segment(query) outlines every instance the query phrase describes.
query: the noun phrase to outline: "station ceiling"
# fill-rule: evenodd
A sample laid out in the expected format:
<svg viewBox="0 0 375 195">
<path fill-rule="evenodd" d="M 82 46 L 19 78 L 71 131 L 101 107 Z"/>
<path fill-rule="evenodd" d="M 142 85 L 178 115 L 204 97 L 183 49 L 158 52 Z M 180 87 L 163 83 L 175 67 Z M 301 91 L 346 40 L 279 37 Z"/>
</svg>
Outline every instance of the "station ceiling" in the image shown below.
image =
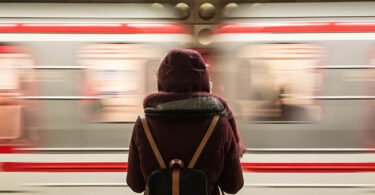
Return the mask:
<svg viewBox="0 0 375 195">
<path fill-rule="evenodd" d="M 21 2 L 26 3 L 24 2 L 52 3 L 163 3 L 170 4 L 187 3 L 192 4 L 205 2 L 212 3 L 226 4 L 229 3 L 269 3 L 292 2 L 353 2 L 360 1 L 358 0 L 204 0 L 151 0 L 0 0 L 0 2 L 15 2 L 13 3 Z M 375 0 L 360 0 L 361 1 L 375 1 Z"/>
</svg>

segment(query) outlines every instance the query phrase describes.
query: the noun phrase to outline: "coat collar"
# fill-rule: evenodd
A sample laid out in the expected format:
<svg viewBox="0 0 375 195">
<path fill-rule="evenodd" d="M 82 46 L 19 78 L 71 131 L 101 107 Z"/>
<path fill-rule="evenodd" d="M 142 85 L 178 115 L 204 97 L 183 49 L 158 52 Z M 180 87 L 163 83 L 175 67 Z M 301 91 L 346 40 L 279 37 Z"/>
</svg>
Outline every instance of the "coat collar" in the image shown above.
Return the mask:
<svg viewBox="0 0 375 195">
<path fill-rule="evenodd" d="M 221 98 L 215 95 L 208 93 L 182 93 L 160 92 L 156 92 L 158 93 L 153 93 L 146 97 L 144 101 L 144 105 L 145 113 L 172 113 L 190 113 L 188 114 L 197 113 L 211 113 L 215 113 L 219 114 L 223 116 L 229 116 L 231 113 L 230 109 L 228 109 L 227 103 Z"/>
</svg>

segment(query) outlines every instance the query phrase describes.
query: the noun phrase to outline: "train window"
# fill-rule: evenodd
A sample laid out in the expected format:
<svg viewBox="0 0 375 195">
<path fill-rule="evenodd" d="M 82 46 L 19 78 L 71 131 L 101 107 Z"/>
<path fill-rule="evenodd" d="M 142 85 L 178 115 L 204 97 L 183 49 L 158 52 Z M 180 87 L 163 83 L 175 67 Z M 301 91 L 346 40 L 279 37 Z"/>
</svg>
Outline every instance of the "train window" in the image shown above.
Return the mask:
<svg viewBox="0 0 375 195">
<path fill-rule="evenodd" d="M 137 115 L 142 114 L 142 102 L 144 97 L 147 92 L 147 80 L 146 75 L 148 62 L 152 59 L 159 58 L 160 49 L 156 49 L 154 46 L 139 44 L 91 44 L 80 48 L 78 52 L 78 57 L 80 66 L 84 67 L 84 90 L 85 96 L 95 97 L 93 99 L 83 100 L 84 109 L 83 110 L 85 118 L 91 121 L 102 122 L 131 122 L 135 120 Z"/>
<path fill-rule="evenodd" d="M 32 56 L 24 47 L 3 45 L 0 48 L 0 119 L 0 140 L 10 140 L 19 139 L 23 133 L 22 130 L 25 125 L 23 122 L 22 118 L 30 116 L 28 112 L 30 105 L 26 105 L 26 103 L 17 97 L 27 95 L 27 92 L 31 90 L 31 86 L 26 84 L 31 78 L 31 72 L 30 68 L 33 64 Z"/>
<path fill-rule="evenodd" d="M 365 104 L 362 105 L 366 106 L 364 108 L 363 120 L 364 124 L 363 126 L 365 131 L 364 134 L 363 138 L 363 142 L 366 147 L 375 148 L 375 124 L 373 119 L 375 115 L 375 102 L 373 98 L 371 98 L 367 100 L 364 100 Z M 374 97 L 375 95 L 375 68 L 365 69 L 365 75 L 362 80 L 364 82 L 365 86 L 364 94 L 365 96 Z M 370 56 L 369 65 L 371 66 L 375 66 L 375 49 L 372 50 L 372 55 Z"/>
<path fill-rule="evenodd" d="M 320 90 L 322 77 L 314 67 L 322 64 L 325 55 L 324 48 L 315 45 L 305 44 L 257 44 L 255 45 L 248 45 L 242 48 L 237 54 L 240 61 L 238 65 L 238 80 L 237 105 L 239 109 L 240 117 L 245 120 L 258 121 L 312 121 L 319 120 L 321 116 L 321 108 L 312 97 Z"/>
</svg>

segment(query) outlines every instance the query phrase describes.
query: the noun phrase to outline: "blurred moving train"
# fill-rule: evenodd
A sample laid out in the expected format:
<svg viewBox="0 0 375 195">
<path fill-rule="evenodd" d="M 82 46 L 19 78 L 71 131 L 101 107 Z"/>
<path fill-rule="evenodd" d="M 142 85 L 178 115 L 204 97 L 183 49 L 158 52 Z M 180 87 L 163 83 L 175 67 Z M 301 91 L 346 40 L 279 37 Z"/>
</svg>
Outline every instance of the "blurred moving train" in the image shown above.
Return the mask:
<svg viewBox="0 0 375 195">
<path fill-rule="evenodd" d="M 243 5 L 229 17 L 233 18 L 226 21 L 218 27 L 216 38 L 217 48 L 221 49 L 219 56 L 226 56 L 217 60 L 223 63 L 216 65 L 217 72 L 231 72 L 224 75 L 225 79 L 219 76 L 218 82 L 225 81 L 217 91 L 230 99 L 232 103 L 236 105 L 237 114 L 245 121 L 251 121 L 244 129 L 251 129 L 255 135 L 243 137 L 253 147 L 258 147 L 266 142 L 268 147 L 301 148 L 355 148 L 373 145 L 374 138 L 366 128 L 371 128 L 371 113 L 374 95 L 374 54 L 375 48 L 374 35 L 375 25 L 373 15 L 374 3 L 357 3 L 267 4 L 261 4 Z"/>
<path fill-rule="evenodd" d="M 87 151 L 93 148 L 102 148 L 106 151 L 123 151 L 129 144 L 134 119 L 142 113 L 142 100 L 145 95 L 156 90 L 156 66 L 169 50 L 178 47 L 187 47 L 192 39 L 190 31 L 187 27 L 177 23 L 177 17 L 167 6 L 161 7 L 148 4 L 13 4 L 2 3 L 0 7 L 0 80 L 0 152 L 7 153 L 0 156 L 2 171 L 11 171 L 10 175 L 0 171 L 0 193 L 18 193 L 24 184 L 28 185 L 30 181 L 13 173 L 20 165 L 15 162 L 43 162 L 47 161 L 58 162 L 70 161 L 83 162 L 93 158 L 100 161 L 105 160 L 99 156 L 74 158 L 64 156 L 50 157 L 41 157 L 36 153 L 54 148 L 69 153 L 82 149 Z M 122 154 L 117 158 L 124 162 L 128 159 Z M 53 181 L 50 177 L 43 176 L 39 179 Z M 32 175 L 34 181 L 38 181 L 38 173 Z M 28 149 L 33 154 L 23 154 Z M 120 178 L 125 178 L 124 172 Z M 60 180 L 65 176 L 59 175 Z M 67 178 L 67 182 L 74 182 Z M 21 173 L 26 170 L 21 168 Z"/>
<path fill-rule="evenodd" d="M 41 109 L 37 114 L 41 116 L 42 134 L 45 139 L 40 142 L 50 147 L 93 147 L 97 146 L 118 147 L 127 145 L 127 140 L 123 125 L 115 122 L 133 122 L 136 116 L 142 112 L 142 100 L 144 95 L 156 89 L 155 74 L 156 66 L 168 50 L 175 47 L 182 47 L 189 43 L 191 38 L 190 32 L 186 27 L 175 22 L 173 14 L 168 12 L 166 8 L 156 8 L 149 5 L 126 5 L 106 4 L 102 5 L 68 4 L 31 4 L 2 4 L 1 9 L 0 40 L 2 47 L 3 62 L 10 65 L 3 66 L 2 73 L 8 77 L 2 76 L 2 89 L 10 91 L 18 91 L 18 94 L 10 93 L 3 93 L 2 97 L 11 97 L 32 102 L 38 102 Z M 33 95 L 26 94 L 24 90 L 32 90 L 24 83 L 32 83 L 36 84 Z M 105 138 L 102 143 L 95 138 Z M 7 52 L 4 48 L 11 48 Z M 24 127 L 30 126 L 24 123 Z M 16 131 L 22 131 L 18 127 Z"/>
<path fill-rule="evenodd" d="M 248 185 L 246 189 L 246 194 L 367 194 L 374 193 L 374 159 L 374 109 L 374 75 L 375 27 L 374 12 L 375 4 L 371 2 L 358 2 L 354 3 L 317 3 L 243 4 L 235 11 L 217 28 L 214 41 L 217 49 L 216 63 L 212 70 L 215 78 L 216 92 L 230 100 L 237 116 L 241 120 L 240 127 L 241 138 L 249 150 L 249 155 L 242 160 L 246 162 L 257 162 L 261 164 L 253 164 L 261 173 L 245 174 Z"/>
<path fill-rule="evenodd" d="M 0 122 L 0 166 L 0 193 L 43 194 L 132 194 L 125 181 L 127 151 L 134 121 L 137 115 L 142 114 L 142 100 L 146 94 L 156 90 L 155 72 L 162 57 L 171 49 L 177 47 L 188 47 L 193 38 L 188 28 L 178 23 L 170 9 L 138 4 L 0 4 L 0 113 L 3 118 Z M 375 142 L 373 118 L 375 111 L 374 107 L 375 27 L 374 14 L 375 2 L 358 2 L 360 3 L 242 4 L 215 30 L 212 60 L 209 65 L 214 92 L 229 100 L 239 121 L 241 137 L 248 151 L 242 159 L 245 176 L 245 188 L 238 194 L 372 194 L 375 189 L 375 156 L 373 146 Z"/>
</svg>

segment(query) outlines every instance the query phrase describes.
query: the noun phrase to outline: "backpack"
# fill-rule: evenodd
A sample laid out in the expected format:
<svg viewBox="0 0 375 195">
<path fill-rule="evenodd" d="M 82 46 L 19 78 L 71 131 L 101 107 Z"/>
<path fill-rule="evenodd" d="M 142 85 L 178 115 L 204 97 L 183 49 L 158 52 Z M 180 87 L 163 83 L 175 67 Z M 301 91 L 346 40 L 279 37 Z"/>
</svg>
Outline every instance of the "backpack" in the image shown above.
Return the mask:
<svg viewBox="0 0 375 195">
<path fill-rule="evenodd" d="M 169 162 L 169 166 L 167 167 L 163 159 L 155 142 L 149 127 L 147 120 L 145 116 L 140 116 L 140 120 L 146 136 L 161 169 L 153 171 L 148 178 L 146 184 L 145 195 L 207 195 L 207 179 L 206 175 L 203 171 L 198 169 L 193 169 L 199 157 L 205 146 L 216 126 L 220 118 L 220 115 L 215 115 L 212 120 L 204 136 L 194 154 L 187 167 L 186 168 L 182 161 L 178 159 L 174 159 Z"/>
</svg>

